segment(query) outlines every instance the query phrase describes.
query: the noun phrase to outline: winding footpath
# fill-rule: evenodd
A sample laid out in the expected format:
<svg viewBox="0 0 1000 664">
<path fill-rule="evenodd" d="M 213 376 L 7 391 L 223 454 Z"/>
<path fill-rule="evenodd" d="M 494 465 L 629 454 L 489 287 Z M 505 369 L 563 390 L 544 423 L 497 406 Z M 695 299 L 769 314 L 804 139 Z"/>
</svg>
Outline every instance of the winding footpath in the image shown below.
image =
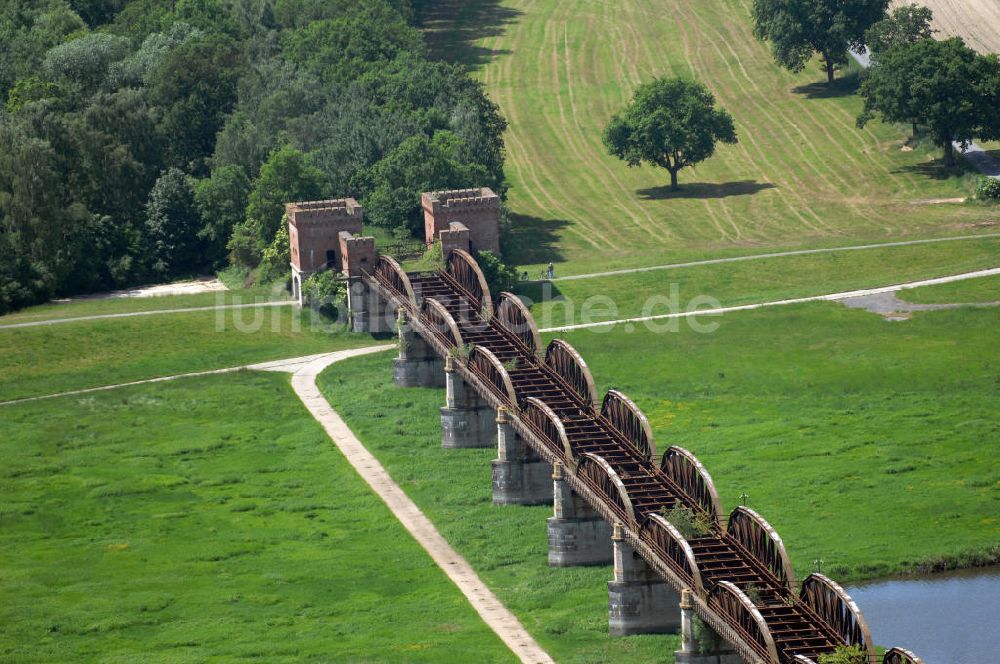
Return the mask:
<svg viewBox="0 0 1000 664">
<path fill-rule="evenodd" d="M 330 354 L 312 361 L 295 371 L 292 377 L 292 387 L 310 412 L 359 474 L 385 503 L 403 525 L 465 596 L 483 620 L 521 661 L 527 664 L 553 663 L 552 658 L 543 650 L 512 613 L 507 609 L 478 576 L 467 561 L 451 547 L 430 521 L 396 483 L 373 455 L 368 451 L 324 398 L 316 384 L 316 378 L 328 366 L 340 360 L 367 352 L 376 352 L 393 346 L 376 347 Z"/>
</svg>

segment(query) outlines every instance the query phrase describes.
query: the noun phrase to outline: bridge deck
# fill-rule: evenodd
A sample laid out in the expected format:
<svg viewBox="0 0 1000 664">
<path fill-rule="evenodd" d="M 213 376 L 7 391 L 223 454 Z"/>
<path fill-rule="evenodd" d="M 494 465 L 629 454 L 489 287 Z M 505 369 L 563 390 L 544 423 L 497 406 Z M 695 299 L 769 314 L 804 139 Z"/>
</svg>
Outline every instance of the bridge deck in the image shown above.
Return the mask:
<svg viewBox="0 0 1000 664">
<path fill-rule="evenodd" d="M 426 316 L 424 304 L 430 298 L 438 301 L 452 317 L 467 348 L 472 345 L 488 349 L 506 367 L 518 403 L 513 403 L 510 395 L 467 367 L 457 369 L 481 395 L 495 406 L 507 406 L 527 442 L 545 459 L 563 462 L 572 486 L 602 514 L 622 523 L 627 537 L 641 555 L 675 588 L 691 587 L 689 575 L 647 527 L 652 515 L 662 515 L 676 507 L 685 507 L 696 513 L 705 513 L 704 502 L 688 493 L 607 419 L 560 374 L 495 316 L 483 316 L 483 304 L 449 272 L 406 274 L 413 293 L 378 271 L 366 276 L 366 282 L 382 296 L 404 310 L 414 329 L 442 355 L 456 354 L 454 339 Z M 792 662 L 797 654 L 813 660 L 847 641 L 836 625 L 830 624 L 789 588 L 790 584 L 728 531 L 718 524 L 709 535 L 688 539 L 703 588 L 696 600 L 697 611 L 749 661 Z M 588 474 L 574 470 L 585 453 L 597 455 L 609 464 L 626 490 L 631 510 Z M 531 396 L 541 401 L 558 416 L 573 456 L 519 411 Z M 733 584 L 753 600 L 758 616 L 725 600 L 723 581 Z"/>
</svg>

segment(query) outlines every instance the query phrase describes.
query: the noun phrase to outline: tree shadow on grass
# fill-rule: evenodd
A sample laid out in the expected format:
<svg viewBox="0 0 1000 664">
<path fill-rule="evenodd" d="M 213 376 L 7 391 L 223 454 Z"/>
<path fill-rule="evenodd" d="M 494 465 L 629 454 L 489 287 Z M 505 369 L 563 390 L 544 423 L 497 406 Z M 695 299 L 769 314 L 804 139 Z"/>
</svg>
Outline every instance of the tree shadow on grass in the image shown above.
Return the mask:
<svg viewBox="0 0 1000 664">
<path fill-rule="evenodd" d="M 559 231 L 569 225 L 569 221 L 544 219 L 527 215 L 509 213 L 508 218 L 510 223 L 501 241 L 505 259 L 509 262 L 523 265 L 564 262 L 564 256 L 559 246 Z M 529 278 L 537 278 L 538 274 L 530 274 Z"/>
<path fill-rule="evenodd" d="M 485 48 L 479 42 L 485 38 L 502 36 L 506 31 L 507 26 L 524 13 L 516 9 L 501 6 L 501 0 L 445 0 L 433 3 L 424 11 L 422 23 L 430 57 L 434 59 L 463 64 L 473 68 L 481 67 L 500 55 L 509 54 L 510 50 Z"/>
<path fill-rule="evenodd" d="M 695 199 L 712 199 L 752 195 L 764 190 L 777 188 L 771 183 L 761 183 L 754 180 L 744 180 L 725 183 L 681 183 L 679 190 L 673 191 L 668 185 L 637 190 L 638 195 L 646 200 Z"/>
<path fill-rule="evenodd" d="M 861 73 L 855 70 L 846 73 L 834 80 L 833 84 L 829 84 L 825 81 L 817 82 L 799 86 L 793 88 L 793 92 L 804 95 L 809 99 L 839 98 L 856 94 L 861 82 Z"/>
<path fill-rule="evenodd" d="M 943 155 L 921 163 L 903 166 L 893 170 L 892 174 L 910 174 L 941 181 L 963 176 L 968 173 L 979 173 L 974 167 L 963 159 L 961 154 L 956 149 L 956 165 L 952 167 L 945 166 Z"/>
</svg>

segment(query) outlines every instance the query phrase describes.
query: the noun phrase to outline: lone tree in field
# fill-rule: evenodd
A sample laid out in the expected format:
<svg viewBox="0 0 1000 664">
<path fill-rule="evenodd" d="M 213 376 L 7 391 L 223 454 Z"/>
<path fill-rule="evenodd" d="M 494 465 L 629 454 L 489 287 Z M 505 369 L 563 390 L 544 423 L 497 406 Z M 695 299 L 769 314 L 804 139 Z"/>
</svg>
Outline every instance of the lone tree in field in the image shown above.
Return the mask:
<svg viewBox="0 0 1000 664">
<path fill-rule="evenodd" d="M 890 16 L 872 25 L 865 34 L 865 43 L 874 60 L 882 53 L 897 45 L 913 43 L 922 40 L 932 38 L 936 31 L 931 26 L 933 15 L 931 8 L 913 4 L 896 8 Z"/>
<path fill-rule="evenodd" d="M 672 190 L 678 190 L 678 171 L 703 161 L 714 155 L 716 142 L 737 143 L 733 119 L 725 110 L 715 107 L 715 99 L 706 87 L 699 82 L 678 78 L 660 78 L 638 87 L 630 104 L 620 113 L 614 115 L 603 133 L 603 141 L 610 153 L 624 160 L 631 166 L 637 166 L 645 162 L 670 171 Z"/>
<path fill-rule="evenodd" d="M 955 163 L 953 143 L 957 142 L 964 148 L 975 137 L 990 139 L 1000 135 L 1000 60 L 996 55 L 982 56 L 964 44 L 960 37 L 941 41 L 930 39 L 895 46 L 880 55 L 862 82 L 860 93 L 865 101 L 864 111 L 857 121 L 861 127 L 878 113 L 885 122 L 918 122 L 927 127 L 935 144 L 943 149 L 945 166 L 952 167 Z"/>
<path fill-rule="evenodd" d="M 801 71 L 815 52 L 823 57 L 829 84 L 834 81 L 836 66 L 847 62 L 849 48 L 860 49 L 864 44 L 865 33 L 872 25 L 886 17 L 889 0 L 754 0 L 752 15 L 755 35 L 758 39 L 771 42 L 774 58 L 781 65 L 795 72 Z"/>
</svg>

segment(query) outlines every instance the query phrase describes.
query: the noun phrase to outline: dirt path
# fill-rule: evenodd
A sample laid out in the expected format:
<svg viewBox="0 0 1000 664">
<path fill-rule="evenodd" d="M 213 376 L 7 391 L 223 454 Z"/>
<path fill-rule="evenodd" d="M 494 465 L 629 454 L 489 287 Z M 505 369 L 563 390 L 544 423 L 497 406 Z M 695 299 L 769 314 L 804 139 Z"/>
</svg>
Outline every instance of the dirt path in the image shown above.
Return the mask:
<svg viewBox="0 0 1000 664">
<path fill-rule="evenodd" d="M 10 405 L 104 391 L 139 385 L 170 381 L 184 378 L 224 374 L 244 370 L 276 371 L 293 373 L 308 363 L 321 359 L 336 356 L 333 361 L 389 349 L 393 345 L 381 345 L 371 347 L 289 358 L 247 365 L 158 377 L 96 387 L 38 396 L 26 397 L 5 401 L 0 401 L 0 406 Z M 340 354 L 349 353 L 345 356 Z"/>
<path fill-rule="evenodd" d="M 533 664 L 554 662 L 551 658 L 481 580 L 466 560 L 453 549 L 429 520 L 395 482 L 374 456 L 366 449 L 324 398 L 316 384 L 316 378 L 326 367 L 356 351 L 345 351 L 324 356 L 296 370 L 292 378 L 292 386 L 309 411 L 323 426 L 332 440 L 355 469 L 464 595 L 486 623 L 522 662 Z"/>
<path fill-rule="evenodd" d="M 297 304 L 292 300 L 284 301 L 223 305 L 156 310 L 94 315 L 56 319 L 51 319 L 0 325 L 0 329 L 7 329 L 22 328 L 97 320 L 168 314 L 185 313 L 231 309 L 286 306 Z"/>
<path fill-rule="evenodd" d="M 992 238 L 1000 237 L 1000 232 L 991 234 L 956 236 L 948 237 L 854 246 L 798 250 L 705 260 L 646 267 L 625 269 L 593 273 L 557 277 L 554 281 L 569 281 L 669 269 L 757 260 L 781 257 L 871 249 L 928 244 L 943 242 Z"/>
<path fill-rule="evenodd" d="M 950 283 L 975 278 L 1000 275 L 1000 267 L 967 273 L 876 288 L 781 300 L 752 304 L 691 311 L 580 324 L 548 328 L 540 330 L 541 333 L 561 332 L 619 325 L 624 325 L 626 332 L 632 331 L 637 323 L 659 320 L 700 316 L 714 316 L 728 313 L 820 301 L 843 301 L 848 299 L 894 292 L 901 290 Z"/>
</svg>

